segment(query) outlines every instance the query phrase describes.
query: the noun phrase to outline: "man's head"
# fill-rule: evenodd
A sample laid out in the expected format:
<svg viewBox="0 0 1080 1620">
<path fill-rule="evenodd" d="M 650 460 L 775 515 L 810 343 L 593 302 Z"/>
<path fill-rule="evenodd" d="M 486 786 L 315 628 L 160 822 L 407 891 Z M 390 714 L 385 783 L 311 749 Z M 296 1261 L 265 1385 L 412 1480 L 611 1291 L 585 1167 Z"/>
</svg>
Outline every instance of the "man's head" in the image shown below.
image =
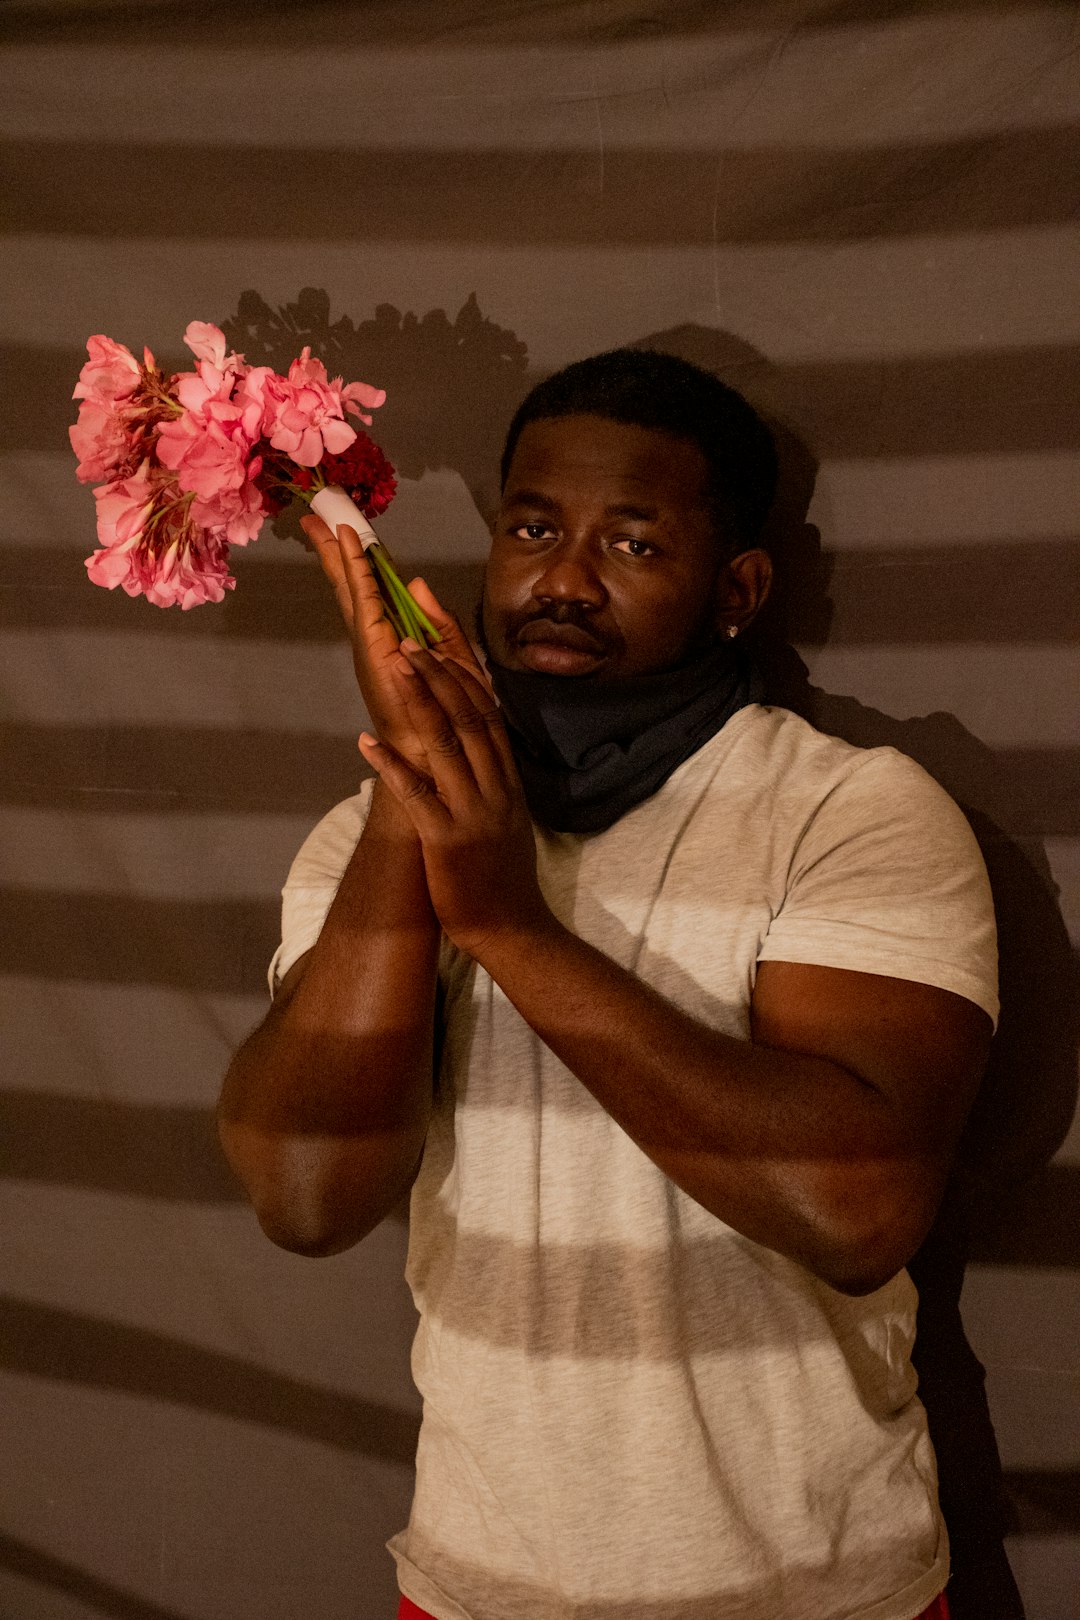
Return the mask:
<svg viewBox="0 0 1080 1620">
<path fill-rule="evenodd" d="M 539 385 L 523 402 L 509 428 L 502 466 L 503 489 L 485 581 L 482 620 L 485 644 L 495 661 L 513 668 L 554 674 L 609 676 L 652 673 L 675 666 L 730 628 L 745 629 L 766 596 L 771 572 L 767 556 L 756 544 L 776 488 L 776 456 L 770 432 L 742 397 L 704 371 L 672 356 L 640 350 L 618 350 L 574 364 Z"/>
</svg>

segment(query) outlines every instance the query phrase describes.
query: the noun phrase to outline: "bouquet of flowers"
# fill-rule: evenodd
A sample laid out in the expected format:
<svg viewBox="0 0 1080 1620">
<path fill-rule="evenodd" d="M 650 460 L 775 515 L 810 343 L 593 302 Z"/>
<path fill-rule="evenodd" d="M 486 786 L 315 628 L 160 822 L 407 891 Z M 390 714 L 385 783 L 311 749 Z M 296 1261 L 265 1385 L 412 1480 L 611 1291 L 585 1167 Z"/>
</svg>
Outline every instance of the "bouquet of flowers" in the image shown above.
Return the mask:
<svg viewBox="0 0 1080 1620">
<path fill-rule="evenodd" d="M 365 384 L 328 378 L 324 364 L 305 348 L 283 377 L 267 366 L 247 366 L 242 355 L 226 351 L 225 335 L 213 324 L 190 322 L 183 339 L 196 357 L 195 370 L 166 376 L 147 348 L 140 362 L 126 347 L 103 335 L 92 336 L 73 397 L 81 402 L 77 422 L 69 430 L 80 482 L 96 484 L 98 548 L 85 562 L 92 582 L 145 597 L 158 607 L 219 602 L 236 581 L 228 572 L 228 548 L 255 540 L 264 522 L 299 496 L 334 529 L 346 522 L 356 527 L 377 579 L 387 615 L 400 638 L 411 636 L 424 646 L 440 639 L 434 626 L 412 598 L 368 521 L 387 509 L 397 487 L 393 467 L 373 440 L 346 421 L 346 412 L 371 426 L 370 411 L 383 404 L 385 392 Z"/>
</svg>

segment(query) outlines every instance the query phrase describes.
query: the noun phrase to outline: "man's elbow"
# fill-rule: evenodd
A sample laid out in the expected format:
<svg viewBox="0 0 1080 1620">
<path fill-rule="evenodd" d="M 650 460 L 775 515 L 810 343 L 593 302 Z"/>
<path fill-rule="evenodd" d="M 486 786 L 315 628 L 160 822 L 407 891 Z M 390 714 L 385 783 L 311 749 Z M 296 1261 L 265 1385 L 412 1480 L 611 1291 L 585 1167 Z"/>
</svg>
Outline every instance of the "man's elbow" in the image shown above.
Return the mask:
<svg viewBox="0 0 1080 1620">
<path fill-rule="evenodd" d="M 855 1256 L 847 1260 L 840 1258 L 833 1262 L 821 1273 L 822 1277 L 833 1289 L 848 1296 L 857 1297 L 868 1295 L 885 1286 L 903 1267 L 906 1261 L 896 1263 L 875 1257 Z"/>
<path fill-rule="evenodd" d="M 277 1246 L 302 1257 L 321 1258 L 344 1252 L 366 1237 L 401 1200 L 415 1176 L 421 1149 L 413 1153 L 405 1144 L 338 1143 L 316 1138 L 273 1138 L 219 1122 L 219 1136 L 226 1156 L 244 1188 L 263 1233 Z"/>
<path fill-rule="evenodd" d="M 851 1296 L 865 1296 L 885 1286 L 907 1265 L 930 1229 L 939 1200 L 914 1194 L 909 1180 L 904 1183 L 868 1189 L 861 1200 L 846 1200 L 842 1212 L 834 1214 L 822 1233 L 818 1262 L 813 1268 L 821 1278 L 838 1291 Z"/>
<path fill-rule="evenodd" d="M 341 1223 L 309 1218 L 294 1206 L 283 1208 L 277 1202 L 253 1207 L 261 1230 L 276 1246 L 290 1253 L 309 1258 L 323 1258 L 342 1253 L 355 1246 L 379 1222 L 373 1221 L 370 1226 L 351 1223 L 344 1227 Z"/>
</svg>

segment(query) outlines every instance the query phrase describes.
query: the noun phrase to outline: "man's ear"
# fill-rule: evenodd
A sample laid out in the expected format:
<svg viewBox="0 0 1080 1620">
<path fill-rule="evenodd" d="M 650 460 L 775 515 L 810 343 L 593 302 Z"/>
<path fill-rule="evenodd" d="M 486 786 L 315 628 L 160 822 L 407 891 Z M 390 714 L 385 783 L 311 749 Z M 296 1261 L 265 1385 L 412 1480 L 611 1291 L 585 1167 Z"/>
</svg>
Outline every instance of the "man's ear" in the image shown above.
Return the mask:
<svg viewBox="0 0 1080 1620">
<path fill-rule="evenodd" d="M 742 632 L 749 626 L 763 606 L 769 594 L 773 576 L 772 564 L 768 553 L 761 549 L 755 548 L 737 554 L 722 565 L 717 584 L 716 624 L 722 633 Z"/>
</svg>

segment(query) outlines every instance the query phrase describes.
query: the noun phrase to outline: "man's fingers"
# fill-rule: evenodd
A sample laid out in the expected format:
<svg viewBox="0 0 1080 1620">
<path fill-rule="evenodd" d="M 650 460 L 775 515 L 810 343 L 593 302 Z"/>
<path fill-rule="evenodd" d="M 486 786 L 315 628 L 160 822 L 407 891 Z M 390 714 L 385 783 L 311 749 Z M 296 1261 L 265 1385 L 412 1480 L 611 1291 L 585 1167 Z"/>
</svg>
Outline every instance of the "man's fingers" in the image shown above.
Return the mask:
<svg viewBox="0 0 1080 1620">
<path fill-rule="evenodd" d="M 440 789 L 465 786 L 470 775 L 482 792 L 503 791 L 516 774 L 498 707 L 486 688 L 450 657 L 436 656 L 407 641 L 402 644 L 402 657 L 396 665 L 410 715 L 427 753 Z"/>
<path fill-rule="evenodd" d="M 474 673 L 478 680 L 490 691 L 490 685 L 485 672 L 457 617 L 442 607 L 425 580 L 421 576 L 409 581 L 408 590 L 439 632 L 440 638 L 438 651 Z"/>
<path fill-rule="evenodd" d="M 346 623 L 352 628 L 358 621 L 368 627 L 374 622 L 372 597 L 379 617 L 382 613 L 381 598 L 368 566 L 356 530 L 341 524 L 336 535 L 323 520 L 314 515 L 309 519 L 303 520 L 305 531 L 312 540 L 322 567 L 333 585 Z"/>
<path fill-rule="evenodd" d="M 324 572 L 332 585 L 339 608 L 347 627 L 352 630 L 354 619 L 353 601 L 336 537 L 322 519 L 311 513 L 300 520 L 301 526 L 311 542 Z"/>
<path fill-rule="evenodd" d="M 386 656 L 397 649 L 397 637 L 385 613 L 379 586 L 356 530 L 347 524 L 339 525 L 336 536 L 323 521 L 315 515 L 311 529 L 305 528 L 312 539 L 324 570 L 333 583 L 344 618 L 356 641 L 358 627 L 361 632 L 367 655 Z"/>
<path fill-rule="evenodd" d="M 385 618 L 381 593 L 357 531 L 349 525 L 343 524 L 338 527 L 336 540 L 340 559 L 352 598 L 358 622 L 369 628 Z"/>
<path fill-rule="evenodd" d="M 310 511 L 300 519 L 300 526 L 314 545 L 321 540 L 325 540 L 333 538 L 332 532 L 322 518 L 316 512 Z"/>
<path fill-rule="evenodd" d="M 465 667 L 443 652 L 441 648 L 427 655 L 448 679 L 455 681 L 469 697 L 480 721 L 486 730 L 502 765 L 504 777 L 509 782 L 518 782 L 519 776 L 502 713 L 485 672 Z"/>
<path fill-rule="evenodd" d="M 367 732 L 361 732 L 358 739 L 358 747 L 392 795 L 406 810 L 419 833 L 430 832 L 449 821 L 448 811 L 440 801 L 430 781 L 401 757 L 396 751 Z"/>
</svg>

